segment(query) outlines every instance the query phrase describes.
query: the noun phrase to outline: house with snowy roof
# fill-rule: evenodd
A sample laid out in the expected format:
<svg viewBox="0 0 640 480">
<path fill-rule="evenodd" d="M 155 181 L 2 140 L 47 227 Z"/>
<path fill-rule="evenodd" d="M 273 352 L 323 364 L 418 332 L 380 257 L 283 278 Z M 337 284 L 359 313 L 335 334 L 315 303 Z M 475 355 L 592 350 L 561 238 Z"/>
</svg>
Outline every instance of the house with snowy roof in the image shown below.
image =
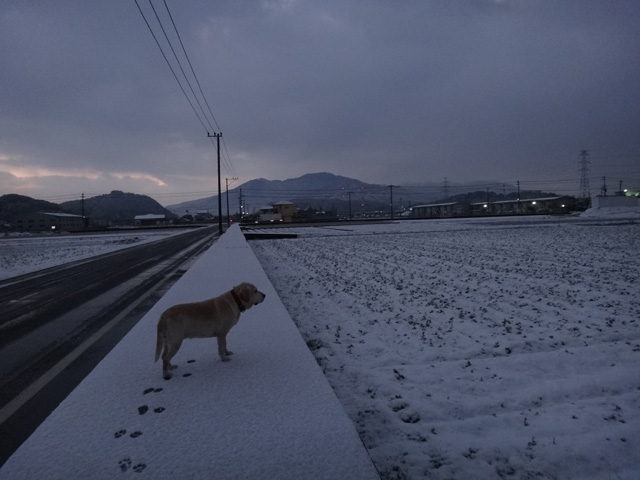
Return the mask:
<svg viewBox="0 0 640 480">
<path fill-rule="evenodd" d="M 79 215 L 57 212 L 38 212 L 26 215 L 16 220 L 16 226 L 19 231 L 26 232 L 43 232 L 47 231 L 54 232 L 63 232 L 78 231 L 83 229 L 85 225 L 85 218 Z"/>
</svg>

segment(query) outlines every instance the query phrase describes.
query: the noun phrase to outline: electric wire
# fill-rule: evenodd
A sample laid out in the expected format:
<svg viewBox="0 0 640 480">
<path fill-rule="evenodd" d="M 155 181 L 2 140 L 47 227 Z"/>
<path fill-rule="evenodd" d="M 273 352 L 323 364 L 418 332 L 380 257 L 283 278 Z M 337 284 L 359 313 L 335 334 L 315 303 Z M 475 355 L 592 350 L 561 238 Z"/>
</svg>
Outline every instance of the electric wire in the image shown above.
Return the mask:
<svg viewBox="0 0 640 480">
<path fill-rule="evenodd" d="M 177 37 L 181 46 L 186 59 L 188 63 L 194 78 L 196 82 L 202 97 L 208 109 L 209 113 L 219 132 L 222 131 L 212 111 L 208 101 L 203 91 L 200 83 L 194 69 L 189 57 L 185 48 L 178 30 L 168 6 L 166 0 L 163 0 L 166 9 L 175 31 Z"/>
<path fill-rule="evenodd" d="M 205 131 L 207 131 L 207 128 L 201 118 L 187 94 L 174 69 L 171 64 L 154 32 L 137 0 L 134 0 L 149 30 L 157 45 L 160 50 L 162 55 L 170 69 L 182 92 L 202 126 Z"/>
<path fill-rule="evenodd" d="M 196 94 L 177 54 L 160 18 L 152 2 L 152 0 L 148 0 L 152 10 L 155 16 L 167 42 L 170 48 L 186 82 L 195 100 L 199 107 L 202 114 L 209 126 L 211 130 L 214 130 L 213 126 L 206 115 L 203 108 L 201 103 Z M 165 6 L 168 8 L 165 1 Z M 174 26 L 175 29 L 175 23 Z"/>
<path fill-rule="evenodd" d="M 221 133 L 221 128 L 214 115 L 208 100 L 203 90 L 200 82 L 185 47 L 178 29 L 170 10 L 166 0 L 163 0 L 165 8 L 179 42 L 185 58 L 188 64 L 194 79 L 211 118 L 216 127 L 218 132 Z M 202 113 L 211 129 L 214 131 L 216 130 L 209 119 L 191 84 L 169 39 L 158 15 L 156 13 L 156 17 L 171 48 L 191 91 L 199 106 Z M 221 162 L 226 171 L 233 176 L 237 176 L 225 142 L 224 137 L 223 138 L 224 151 L 221 155 Z"/>
<path fill-rule="evenodd" d="M 158 13 L 151 0 L 149 0 L 150 6 L 176 61 L 192 95 L 200 110 L 201 115 L 197 110 L 179 78 L 166 53 L 137 0 L 134 0 L 144 20 L 162 55 L 170 69 L 182 92 L 205 132 L 209 135 L 211 131 L 216 131 L 213 124 L 217 127 L 217 131 L 220 132 L 221 128 L 214 115 L 197 76 L 180 35 L 166 0 L 163 0 L 164 5 L 191 71 L 210 116 L 210 120 L 184 69 L 177 53 Z M 229 174 L 235 177 L 237 176 L 223 136 L 224 152 L 221 152 L 221 163 Z M 215 149 L 216 145 L 210 136 L 211 142 Z"/>
</svg>

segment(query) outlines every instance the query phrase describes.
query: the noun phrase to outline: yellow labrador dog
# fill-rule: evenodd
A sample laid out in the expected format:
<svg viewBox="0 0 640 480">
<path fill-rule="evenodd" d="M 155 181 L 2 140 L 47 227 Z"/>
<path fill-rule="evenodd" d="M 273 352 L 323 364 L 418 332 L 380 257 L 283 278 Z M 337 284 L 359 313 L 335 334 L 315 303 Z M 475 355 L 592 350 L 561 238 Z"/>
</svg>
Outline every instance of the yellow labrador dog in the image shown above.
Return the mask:
<svg viewBox="0 0 640 480">
<path fill-rule="evenodd" d="M 245 282 L 234 287 L 228 292 L 214 298 L 200 302 L 176 305 L 171 307 L 162 313 L 157 326 L 157 339 L 155 361 L 162 355 L 163 367 L 163 377 L 167 380 L 171 378 L 171 371 L 177 367 L 169 363 L 177 352 L 185 338 L 200 338 L 217 337 L 218 352 L 222 361 L 231 360 L 227 357 L 233 353 L 227 350 L 226 337 L 231 328 L 237 324 L 241 313 L 251 307 L 260 303 L 265 299 L 265 295 L 253 285 Z"/>
</svg>

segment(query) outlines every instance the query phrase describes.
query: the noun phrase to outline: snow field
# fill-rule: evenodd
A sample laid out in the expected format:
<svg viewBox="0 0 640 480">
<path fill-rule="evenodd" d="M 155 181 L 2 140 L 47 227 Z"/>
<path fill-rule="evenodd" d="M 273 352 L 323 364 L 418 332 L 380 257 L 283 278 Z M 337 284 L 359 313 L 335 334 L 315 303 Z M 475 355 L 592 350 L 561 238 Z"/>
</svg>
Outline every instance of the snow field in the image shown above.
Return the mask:
<svg viewBox="0 0 640 480">
<path fill-rule="evenodd" d="M 514 478 L 579 479 L 640 478 L 640 292 L 638 251 L 640 227 L 636 224 L 612 225 L 584 225 L 558 220 L 483 219 L 392 223 L 385 225 L 300 229 L 287 229 L 301 235 L 299 239 L 249 242 L 356 427 L 383 478 Z"/>
</svg>

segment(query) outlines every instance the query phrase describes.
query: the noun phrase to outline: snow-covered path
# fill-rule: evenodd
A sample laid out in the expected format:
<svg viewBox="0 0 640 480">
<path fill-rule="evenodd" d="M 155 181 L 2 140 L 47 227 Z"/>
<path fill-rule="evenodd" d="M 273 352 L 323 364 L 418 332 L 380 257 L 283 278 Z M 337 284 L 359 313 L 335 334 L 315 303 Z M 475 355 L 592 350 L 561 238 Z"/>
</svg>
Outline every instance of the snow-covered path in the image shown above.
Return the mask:
<svg viewBox="0 0 640 480">
<path fill-rule="evenodd" d="M 299 239 L 250 242 L 275 287 L 358 430 L 383 478 L 451 478 L 638 479 L 640 470 L 640 224 L 591 225 L 544 219 L 497 219 L 406 222 L 384 225 L 299 229 L 286 229 L 299 234 Z"/>
<path fill-rule="evenodd" d="M 49 417 L 0 470 L 1 480 L 146 478 L 151 479 L 374 479 L 378 476 L 354 428 L 237 226 L 234 226 L 213 245 Z M 228 337 L 229 347 L 235 354 L 231 363 L 219 362 L 215 339 L 186 340 L 174 360 L 179 367 L 173 380 L 162 380 L 160 363 L 154 364 L 156 325 L 160 313 L 173 304 L 202 300 L 225 292 L 243 281 L 250 281 L 268 296 L 263 303 L 245 312 Z"/>
</svg>

